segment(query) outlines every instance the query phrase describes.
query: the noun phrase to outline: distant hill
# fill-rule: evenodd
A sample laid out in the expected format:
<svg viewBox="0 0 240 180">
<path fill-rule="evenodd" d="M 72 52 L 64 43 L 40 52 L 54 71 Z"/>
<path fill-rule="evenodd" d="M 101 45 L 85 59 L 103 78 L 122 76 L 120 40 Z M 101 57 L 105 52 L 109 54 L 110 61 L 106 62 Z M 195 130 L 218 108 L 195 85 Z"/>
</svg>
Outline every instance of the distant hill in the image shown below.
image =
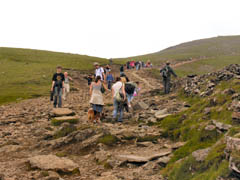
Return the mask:
<svg viewBox="0 0 240 180">
<path fill-rule="evenodd" d="M 65 68 L 71 68 L 81 70 L 88 70 L 93 68 L 93 62 L 97 61 L 101 63 L 106 63 L 108 60 L 99 58 L 81 55 L 64 53 L 53 52 L 28 49 L 6 48 L 0 48 L 0 104 L 17 100 L 18 99 L 22 99 L 45 95 L 49 93 L 52 75 L 55 71 L 56 66 L 59 65 L 63 66 Z"/>
<path fill-rule="evenodd" d="M 161 62 L 165 60 L 187 60 L 190 58 L 211 57 L 222 56 L 227 55 L 229 56 L 236 55 L 240 54 L 240 36 L 220 36 L 212 38 L 197 40 L 193 41 L 184 43 L 174 46 L 168 48 L 158 52 L 144 55 L 126 58 L 123 59 L 132 59 L 147 60 L 149 59 L 155 63 Z"/>
<path fill-rule="evenodd" d="M 122 59 L 115 60 L 120 63 L 124 61 L 131 60 L 131 59 L 138 60 L 145 60 L 143 61 L 152 60 L 153 64 L 158 66 L 162 64 L 168 60 L 173 62 L 177 62 L 189 60 L 194 59 L 201 59 L 203 60 L 177 67 L 177 71 L 180 75 L 195 74 L 201 74 L 209 72 L 220 69 L 227 65 L 235 63 L 240 63 L 240 36 L 220 36 L 212 38 L 197 40 L 180 44 L 155 53 L 139 56 L 126 58 Z"/>
</svg>

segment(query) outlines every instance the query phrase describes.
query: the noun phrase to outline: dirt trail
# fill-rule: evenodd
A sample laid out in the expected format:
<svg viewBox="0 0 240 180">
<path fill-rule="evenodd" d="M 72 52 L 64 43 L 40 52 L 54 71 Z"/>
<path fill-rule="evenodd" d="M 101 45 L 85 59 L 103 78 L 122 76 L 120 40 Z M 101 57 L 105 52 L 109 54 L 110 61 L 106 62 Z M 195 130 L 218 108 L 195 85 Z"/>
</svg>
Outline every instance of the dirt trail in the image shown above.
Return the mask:
<svg viewBox="0 0 240 180">
<path fill-rule="evenodd" d="M 133 104 L 137 108 L 129 113 L 124 113 L 124 124 L 117 124 L 113 121 L 112 114 L 113 107 L 112 103 L 111 94 L 105 93 L 105 117 L 103 121 L 100 125 L 90 125 L 87 119 L 87 112 L 89 108 L 89 96 L 87 82 L 83 79 L 83 75 L 73 75 L 74 80 L 78 82 L 77 91 L 71 93 L 68 97 L 67 101 L 64 101 L 64 106 L 74 111 L 80 118 L 80 122 L 74 126 L 79 130 L 75 131 L 83 140 L 79 142 L 66 144 L 67 138 L 73 138 L 72 134 L 56 139 L 53 138 L 54 134 L 62 129 L 63 127 L 52 126 L 49 118 L 49 114 L 52 110 L 52 104 L 49 103 L 49 97 L 43 97 L 35 99 L 26 100 L 19 103 L 15 103 L 8 105 L 0 106 L 0 175 L 3 174 L 8 179 L 14 180 L 47 179 L 41 176 L 42 170 L 29 170 L 25 163 L 28 158 L 38 155 L 45 154 L 62 154 L 78 164 L 81 172 L 81 176 L 62 176 L 63 179 L 95 180 L 101 177 L 105 177 L 104 173 L 109 174 L 119 179 L 131 180 L 136 178 L 150 180 L 161 179 L 158 173 L 151 168 L 153 162 L 146 163 L 146 167 L 150 166 L 147 171 L 138 165 L 132 164 L 127 164 L 123 167 L 115 164 L 117 155 L 122 155 L 149 156 L 160 152 L 166 149 L 165 144 L 172 144 L 169 140 L 160 138 L 160 128 L 153 126 L 148 126 L 149 122 L 153 122 L 158 121 L 154 114 L 167 108 L 166 112 L 171 114 L 180 111 L 182 107 L 182 103 L 175 100 L 174 94 L 167 96 L 159 96 L 159 80 L 147 76 L 144 69 L 140 71 L 128 71 L 126 72 L 130 79 L 141 81 L 143 85 L 142 89 L 143 93 L 141 96 L 135 98 Z M 109 146 L 102 144 L 93 145 L 99 141 L 93 138 L 102 134 L 112 134 L 120 140 L 116 144 Z M 103 162 L 109 159 L 109 163 L 115 168 L 106 168 Z M 80 134 L 86 131 L 93 131 L 93 135 L 80 135 Z M 80 148 L 90 142 L 90 146 L 86 146 L 87 150 Z M 146 107 L 139 107 L 138 102 L 144 103 Z M 54 146 L 62 142 L 58 149 Z M 156 167 L 160 165 L 155 163 Z M 100 158 L 99 162 L 95 161 Z"/>
<path fill-rule="evenodd" d="M 135 78 L 139 80 L 137 81 L 140 81 L 142 84 L 142 82 L 148 87 L 146 88 L 154 89 L 157 87 L 152 86 L 146 79 L 139 76 L 136 71 L 134 71 L 130 74 Z"/>
</svg>

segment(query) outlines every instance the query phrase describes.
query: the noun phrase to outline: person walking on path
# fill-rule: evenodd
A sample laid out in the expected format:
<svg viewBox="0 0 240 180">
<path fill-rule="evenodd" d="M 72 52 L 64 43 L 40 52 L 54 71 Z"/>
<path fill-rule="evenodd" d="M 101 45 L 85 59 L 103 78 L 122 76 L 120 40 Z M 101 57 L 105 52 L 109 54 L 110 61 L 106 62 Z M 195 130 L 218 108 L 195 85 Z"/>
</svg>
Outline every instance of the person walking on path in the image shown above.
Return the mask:
<svg viewBox="0 0 240 180">
<path fill-rule="evenodd" d="M 120 76 L 124 74 L 124 65 L 121 65 L 120 70 Z"/>
<path fill-rule="evenodd" d="M 54 96 L 54 108 L 56 108 L 58 104 L 58 109 L 59 108 L 63 107 L 62 106 L 62 94 L 64 91 L 64 84 L 65 78 L 63 73 L 62 72 L 62 67 L 60 66 L 57 67 L 57 72 L 53 75 L 52 80 L 51 92 L 53 92 Z"/>
<path fill-rule="evenodd" d="M 107 78 L 106 78 L 108 85 L 108 89 L 111 90 L 112 84 L 114 82 L 114 78 L 110 70 L 107 75 Z"/>
<path fill-rule="evenodd" d="M 96 69 L 95 70 L 95 77 L 100 76 L 101 80 L 102 81 L 106 80 L 106 76 L 103 68 L 101 67 L 100 67 L 99 63 L 95 62 L 94 65 Z"/>
<path fill-rule="evenodd" d="M 128 107 L 131 108 L 131 101 L 132 101 L 134 97 L 134 93 L 138 93 L 140 88 L 140 83 L 138 82 L 127 82 L 125 85 L 125 90 L 127 99 Z"/>
<path fill-rule="evenodd" d="M 176 74 L 170 66 L 170 62 L 167 62 L 165 67 L 160 70 L 160 72 L 163 78 L 164 92 L 165 94 L 169 94 L 170 92 L 171 74 L 172 76 L 173 74 L 176 78 L 177 76 Z"/>
<path fill-rule="evenodd" d="M 66 72 L 64 72 L 64 80 L 65 78 L 64 83 L 64 89 L 63 96 L 63 100 L 66 100 L 67 96 L 70 92 L 70 81 L 74 81 L 73 80 L 70 76 L 69 77 L 67 72 Z"/>
<path fill-rule="evenodd" d="M 90 97 L 91 95 L 90 103 L 94 112 L 95 117 L 97 117 L 96 120 L 99 124 L 100 122 L 101 114 L 103 110 L 104 103 L 103 99 L 102 90 L 101 92 L 102 86 L 106 91 L 107 89 L 107 88 L 104 83 L 102 83 L 100 75 L 95 78 L 95 81 L 91 83 L 90 88 Z"/>
<path fill-rule="evenodd" d="M 117 120 L 117 122 L 122 122 L 123 120 L 122 121 L 124 109 L 124 101 L 126 100 L 126 96 L 125 87 L 124 83 L 121 82 L 121 78 L 119 77 L 116 78 L 116 83 L 113 85 L 112 89 L 113 105 L 114 105 L 113 118 Z"/>
</svg>

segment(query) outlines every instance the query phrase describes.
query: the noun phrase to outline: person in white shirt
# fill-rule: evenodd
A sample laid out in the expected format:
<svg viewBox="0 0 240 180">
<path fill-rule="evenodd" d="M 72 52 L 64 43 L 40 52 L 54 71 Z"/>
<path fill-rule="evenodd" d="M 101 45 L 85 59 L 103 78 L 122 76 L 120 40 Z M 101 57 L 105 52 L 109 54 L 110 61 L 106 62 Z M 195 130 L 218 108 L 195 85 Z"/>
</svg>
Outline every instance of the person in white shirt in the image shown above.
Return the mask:
<svg viewBox="0 0 240 180">
<path fill-rule="evenodd" d="M 95 72 L 95 77 L 100 76 L 101 77 L 101 81 L 102 81 L 106 80 L 105 73 L 104 74 L 104 69 L 101 67 L 100 67 L 99 63 L 94 63 L 95 69 L 96 67 Z"/>
<path fill-rule="evenodd" d="M 117 117 L 118 116 L 117 122 L 122 122 L 124 107 L 124 102 L 126 98 L 125 86 L 124 83 L 121 82 L 121 78 L 119 77 L 116 78 L 116 82 L 112 87 L 112 93 L 114 108 L 113 114 L 113 118 L 116 119 Z M 117 95 L 117 93 L 121 93 L 123 96 L 123 100 L 121 102 L 117 101 L 116 97 Z M 118 115 L 119 112 L 119 117 Z"/>
</svg>

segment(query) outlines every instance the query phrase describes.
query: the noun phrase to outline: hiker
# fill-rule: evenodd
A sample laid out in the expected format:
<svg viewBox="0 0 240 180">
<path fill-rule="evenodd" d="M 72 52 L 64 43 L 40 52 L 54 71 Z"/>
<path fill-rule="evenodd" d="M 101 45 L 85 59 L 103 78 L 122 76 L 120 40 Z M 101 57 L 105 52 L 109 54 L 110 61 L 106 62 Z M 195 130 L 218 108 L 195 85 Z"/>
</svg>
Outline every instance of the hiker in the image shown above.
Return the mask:
<svg viewBox="0 0 240 180">
<path fill-rule="evenodd" d="M 64 89 L 63 96 L 63 100 L 66 100 L 66 98 L 68 94 L 70 91 L 70 81 L 74 81 L 73 80 L 70 76 L 69 77 L 67 72 L 66 72 L 64 72 Z"/>
<path fill-rule="evenodd" d="M 95 77 L 93 74 L 88 74 L 90 75 L 84 77 L 88 82 L 89 87 L 90 86 Z"/>
<path fill-rule="evenodd" d="M 120 70 L 120 77 L 123 73 L 124 75 L 124 65 L 121 65 Z"/>
<path fill-rule="evenodd" d="M 122 82 L 124 83 L 129 82 L 129 78 L 125 75 L 127 74 L 122 74 L 120 77 Z"/>
<path fill-rule="evenodd" d="M 108 89 L 111 90 L 112 84 L 114 80 L 114 78 L 110 70 L 107 75 L 107 78 L 106 78 L 108 85 Z"/>
<path fill-rule="evenodd" d="M 126 64 L 128 70 L 129 68 L 130 70 L 130 64 L 129 60 Z"/>
<path fill-rule="evenodd" d="M 101 67 L 100 67 L 99 63 L 95 62 L 94 65 L 96 69 L 95 70 L 95 77 L 100 76 L 101 80 L 102 81 L 106 80 L 106 76 L 103 68 Z"/>
<path fill-rule="evenodd" d="M 108 64 L 105 68 L 105 72 L 107 72 L 104 74 L 108 74 L 109 71 L 110 73 L 111 69 L 109 65 Z"/>
<path fill-rule="evenodd" d="M 109 64 L 112 65 L 113 63 L 113 59 L 111 57 L 109 60 Z"/>
<path fill-rule="evenodd" d="M 107 89 L 107 88 L 104 83 L 102 83 L 100 75 L 95 78 L 95 81 L 91 83 L 90 88 L 90 97 L 91 95 L 90 103 L 94 112 L 94 115 L 97 117 L 96 120 L 97 123 L 100 123 L 101 114 L 103 109 L 104 104 L 103 100 L 102 89 L 103 87 L 106 91 Z"/>
<path fill-rule="evenodd" d="M 138 82 L 127 82 L 125 85 L 125 89 L 127 100 L 128 107 L 131 108 L 131 101 L 133 100 L 134 96 L 136 96 L 140 89 L 140 83 Z"/>
<path fill-rule="evenodd" d="M 121 82 L 121 78 L 119 77 L 116 78 L 116 82 L 112 87 L 112 93 L 114 109 L 113 114 L 113 118 L 117 120 L 118 122 L 122 122 L 123 120 L 122 121 L 123 116 L 124 108 L 123 110 L 124 106 L 123 107 L 124 103 L 124 102 L 126 99 L 125 87 L 124 83 Z"/>
<path fill-rule="evenodd" d="M 136 68 L 136 70 L 140 70 L 140 64 L 138 60 L 135 64 Z"/>
<path fill-rule="evenodd" d="M 54 108 L 56 108 L 58 104 L 58 109 L 59 108 L 63 107 L 62 106 L 62 94 L 64 91 L 64 84 L 65 78 L 63 73 L 62 72 L 62 67 L 60 66 L 57 67 L 57 72 L 53 75 L 52 80 L 51 92 L 55 93 L 54 94 Z"/>
<path fill-rule="evenodd" d="M 131 61 L 130 63 L 131 69 L 134 69 L 135 67 L 135 61 Z"/>
<path fill-rule="evenodd" d="M 165 67 L 160 70 L 160 72 L 163 78 L 164 89 L 164 93 L 167 94 L 171 93 L 170 92 L 170 89 L 171 75 L 174 75 L 176 78 L 177 76 L 176 74 L 170 66 L 170 62 L 167 62 Z"/>
</svg>

